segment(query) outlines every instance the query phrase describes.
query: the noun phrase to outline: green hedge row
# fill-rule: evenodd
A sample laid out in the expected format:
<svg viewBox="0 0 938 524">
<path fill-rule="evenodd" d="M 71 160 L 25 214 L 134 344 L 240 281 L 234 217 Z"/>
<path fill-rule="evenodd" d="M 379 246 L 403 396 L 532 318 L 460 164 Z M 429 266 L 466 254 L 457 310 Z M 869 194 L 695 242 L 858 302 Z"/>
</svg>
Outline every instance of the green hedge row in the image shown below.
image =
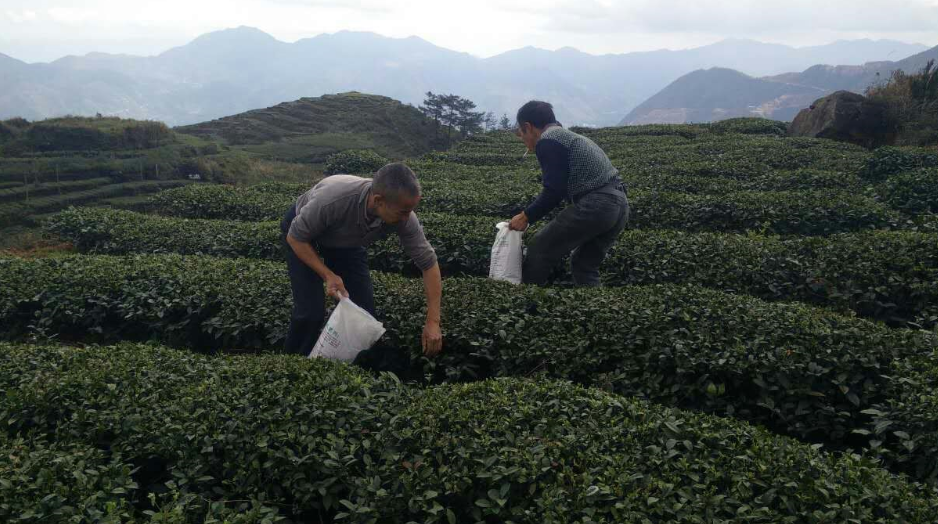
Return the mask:
<svg viewBox="0 0 938 524">
<path fill-rule="evenodd" d="M 938 234 L 882 231 L 840 234 L 827 237 L 787 238 L 715 233 L 689 233 L 661 230 L 634 230 L 624 232 L 609 254 L 602 267 L 604 283 L 613 286 L 660 283 L 694 284 L 731 292 L 748 294 L 767 300 L 794 300 L 847 311 L 900 326 L 912 321 L 929 328 L 935 325 L 938 315 Z M 97 208 L 73 208 L 47 219 L 46 228 L 85 252 L 110 254 L 159 253 L 197 254 L 282 260 L 279 222 L 249 222 L 179 219 Z M 495 220 L 491 218 L 427 213 L 420 215 L 424 230 L 437 253 L 444 275 L 488 275 Z M 393 236 L 370 247 L 372 269 L 416 275 L 414 266 Z M 569 280 L 568 271 L 556 275 L 557 283 Z"/>
<path fill-rule="evenodd" d="M 889 328 L 800 305 L 775 304 L 694 287 L 657 286 L 564 290 L 513 286 L 481 279 L 447 279 L 444 296 L 445 352 L 438 360 L 419 358 L 421 318 L 425 306 L 420 281 L 375 272 L 376 302 L 388 329 L 386 344 L 412 351 L 416 375 L 445 381 L 541 373 L 671 405 L 733 416 L 809 440 L 852 449 L 869 445 L 868 438 L 851 432 L 871 428 L 865 409 L 888 400 L 886 394 L 895 379 L 885 374 L 894 361 L 928 355 L 938 343 L 934 334 Z M 169 344 L 200 348 L 273 349 L 282 344 L 292 302 L 283 264 L 257 261 L 170 256 L 107 257 L 85 256 L 38 260 L 0 259 L 0 325 L 5 337 L 57 335 L 64 340 L 156 340 Z"/>
<path fill-rule="evenodd" d="M 901 173 L 922 168 L 938 168 L 938 153 L 932 148 L 898 147 L 881 147 L 874 151 L 867 160 L 860 173 L 863 178 L 873 181 L 883 181 Z"/>
<path fill-rule="evenodd" d="M 589 137 L 594 140 L 618 138 L 678 136 L 689 139 L 694 139 L 707 133 L 707 126 L 690 124 L 650 124 L 652 125 L 624 126 L 598 128 L 572 127 L 571 130 Z M 519 138 L 513 134 L 505 136 L 517 142 Z"/>
<path fill-rule="evenodd" d="M 894 377 L 887 395 L 888 401 L 874 406 L 865 413 L 873 417 L 872 428 L 868 430 L 875 443 L 885 450 L 883 454 L 889 457 L 890 461 L 907 470 L 915 477 L 934 483 L 938 477 L 938 420 L 935 416 L 938 411 L 938 369 L 938 351 L 921 357 L 898 360 L 892 363 L 888 371 L 889 377 Z"/>
<path fill-rule="evenodd" d="M 644 191 L 632 191 L 629 195 L 632 212 L 630 224 L 635 228 L 730 232 L 759 231 L 776 234 L 819 235 L 899 226 L 903 220 L 901 215 L 869 197 L 846 192 L 817 190 L 784 192 L 742 192 L 720 195 L 705 195 Z M 292 191 L 281 193 L 270 191 L 256 192 L 249 187 L 206 185 L 193 185 L 155 195 L 153 205 L 160 213 L 179 217 L 254 221 L 280 219 L 298 195 Z M 420 210 L 465 215 L 491 215 L 504 219 L 521 210 L 535 198 L 538 188 L 510 186 L 503 190 L 494 190 L 491 184 L 470 180 L 447 183 L 426 182 Z"/>
<path fill-rule="evenodd" d="M 0 431 L 1 516 L 15 521 L 184 522 L 458 522 L 581 523 L 596 522 L 931 522 L 938 505 L 934 492 L 891 475 L 867 460 L 850 455 L 834 456 L 743 423 L 669 409 L 559 382 L 504 380 L 421 389 L 405 389 L 386 376 L 376 379 L 334 362 L 279 357 L 212 358 L 153 347 L 125 344 L 113 347 L 0 346 Z"/>
<path fill-rule="evenodd" d="M 774 171 L 786 171 L 806 169 L 859 174 L 872 161 L 870 152 L 858 146 L 827 140 L 773 136 L 774 133 L 748 135 L 735 133 L 699 132 L 688 134 L 664 133 L 658 136 L 639 133 L 630 135 L 614 130 L 583 130 L 583 133 L 601 146 L 624 177 L 640 176 L 667 176 L 722 177 L 742 180 L 765 176 Z M 428 161 L 445 164 L 454 170 L 470 166 L 494 170 L 526 167 L 537 169 L 536 159 L 530 154 L 523 160 L 524 147 L 516 136 L 500 141 L 464 142 L 448 152 L 430 154 L 415 162 Z"/>
<path fill-rule="evenodd" d="M 734 232 L 755 231 L 785 235 L 827 235 L 842 232 L 887 228 L 902 223 L 902 218 L 898 213 L 868 197 L 846 192 L 817 190 L 784 192 L 742 192 L 723 195 L 693 195 L 677 193 L 637 193 L 630 199 L 634 212 L 630 221 L 634 228 L 675 229 L 693 231 Z"/>
<path fill-rule="evenodd" d="M 861 179 L 853 174 L 837 172 L 806 169 L 785 171 L 773 171 L 746 179 L 739 179 L 719 177 L 703 177 L 692 175 L 639 174 L 635 175 L 624 174 L 623 178 L 630 189 L 686 193 L 722 195 L 745 191 L 794 191 L 817 190 L 841 190 L 856 193 L 862 192 Z"/>
<path fill-rule="evenodd" d="M 789 123 L 762 118 L 733 118 L 712 123 L 709 127 L 709 132 L 717 134 L 725 134 L 730 133 L 756 135 L 770 135 L 783 136 L 787 134 L 788 124 Z"/>
<path fill-rule="evenodd" d="M 113 182 L 112 178 L 104 177 L 90 179 L 57 183 L 30 184 L 26 185 L 20 184 L 13 188 L 4 190 L 0 190 L 0 203 L 18 201 L 25 201 L 27 197 L 32 198 L 56 194 L 62 191 L 69 192 L 79 191 L 99 187 Z"/>
<path fill-rule="evenodd" d="M 84 252 L 115 254 L 158 253 L 200 254 L 227 257 L 261 258 L 283 260 L 280 238 L 280 222 L 263 222 L 181 219 L 150 215 L 123 210 L 102 208 L 70 208 L 46 219 L 44 223 L 45 228 Z"/>
<path fill-rule="evenodd" d="M 48 231 L 73 244 L 82 252 L 104 254 L 149 254 L 170 253 L 283 260 L 280 222 L 250 222 L 172 218 L 104 208 L 72 208 L 45 219 L 44 226 Z M 419 215 L 428 238 L 436 250 L 441 269 L 447 275 L 487 275 L 496 221 L 490 217 L 452 216 L 442 214 L 427 213 Z M 394 235 L 373 244 L 370 249 L 371 269 L 418 275 L 417 268 L 402 249 L 398 238 Z"/>
<path fill-rule="evenodd" d="M 6 153 L 10 156 L 15 156 L 12 152 L 83 151 L 98 151 L 148 149 L 166 145 L 174 140 L 173 132 L 163 122 L 123 120 L 115 118 L 95 119 L 76 117 L 67 117 L 34 122 L 18 133 L 15 139 L 4 147 Z"/>
<path fill-rule="evenodd" d="M 133 182 L 104 185 L 80 191 L 66 193 L 61 195 L 55 194 L 44 196 L 26 201 L 0 204 L 0 227 L 22 223 L 31 215 L 42 214 L 64 208 L 70 205 L 77 205 L 111 197 L 130 194 L 149 193 L 185 185 L 185 181 L 147 181 L 143 182 Z"/>
<path fill-rule="evenodd" d="M 123 460 L 119 453 L 112 455 L 93 443 L 88 444 L 72 441 L 49 441 L 46 435 L 10 436 L 10 424 L 12 417 L 3 406 L 0 410 L 0 423 L 4 426 L 0 434 L 0 520 L 7 522 L 122 522 L 122 517 L 127 517 L 129 506 L 127 496 L 139 487 L 132 477 L 133 466 Z M 0 344 L 1 360 L 14 356 L 35 358 L 37 352 L 26 353 L 20 348 Z M 0 391 L 13 398 L 19 391 L 4 386 Z M 2 372 L 9 372 L 9 366 L 3 366 Z M 5 375 L 0 381 L 6 385 Z M 39 378 L 34 375 L 26 375 L 34 379 Z"/>
<path fill-rule="evenodd" d="M 624 175 L 638 173 L 678 174 L 745 178 L 771 170 L 815 169 L 856 173 L 877 162 L 874 155 L 859 146 L 828 140 L 777 136 L 774 131 L 767 134 L 747 134 L 698 129 L 688 133 L 664 132 L 660 134 L 630 133 L 614 129 L 580 130 L 600 145 Z M 439 157 L 454 163 L 477 165 L 502 166 L 516 165 L 525 150 L 519 138 L 511 136 L 501 140 L 482 143 L 466 142 Z M 900 165 L 912 165 L 907 161 Z"/>
<path fill-rule="evenodd" d="M 736 293 L 744 293 L 768 300 L 794 300 L 846 311 L 901 327 L 911 321 L 929 329 L 938 325 L 938 235 L 930 233 L 880 231 L 838 234 L 827 237 L 784 238 L 737 234 L 627 231 L 613 247 L 602 268 L 606 284 L 631 283 L 667 283 L 696 284 Z"/>
<path fill-rule="evenodd" d="M 885 182 L 878 187 L 878 193 L 885 202 L 895 208 L 911 214 L 928 213 L 938 213 L 938 168 L 930 168 L 897 174 L 892 176 Z"/>
<path fill-rule="evenodd" d="M 263 186 L 238 186 L 203 184 L 194 184 L 187 187 L 164 191 L 154 196 L 152 201 L 153 207 L 166 214 L 183 218 L 206 218 L 249 221 L 281 219 L 289 206 L 295 202 L 300 193 L 293 188 L 287 189 L 287 185 Z"/>
<path fill-rule="evenodd" d="M 657 172 L 620 172 L 630 190 L 652 190 L 688 193 L 724 195 L 728 193 L 744 191 L 781 191 L 827 189 L 837 189 L 861 194 L 865 182 L 854 173 L 813 169 L 797 169 L 793 170 L 768 170 L 743 178 L 712 176 L 706 177 L 695 174 L 672 174 Z M 478 192 L 483 184 L 487 187 L 498 187 L 500 192 L 526 189 L 523 198 L 531 198 L 540 188 L 540 170 L 536 167 L 513 167 L 469 166 L 419 160 L 409 163 L 423 183 L 455 184 L 461 187 L 471 183 L 475 185 L 466 188 Z M 299 194 L 304 189 L 296 189 Z M 450 184 L 443 188 L 452 188 Z"/>
<path fill-rule="evenodd" d="M 430 153 L 421 158 L 425 160 L 449 164 L 454 164 L 474 166 L 522 166 L 533 167 L 537 166 L 537 160 L 535 155 L 526 153 L 526 148 L 519 140 L 510 151 L 503 152 L 479 151 L 481 152 L 468 151 L 464 152 L 457 149 L 452 151 Z"/>
<path fill-rule="evenodd" d="M 351 491 L 367 451 L 360 448 L 369 437 L 359 432 L 364 429 L 377 430 L 382 419 L 373 420 L 401 389 L 388 379 L 375 380 L 348 367 L 327 362 L 271 357 L 214 359 L 175 351 L 127 344 L 109 348 L 72 348 L 5 346 L 0 354 L 0 425 L 12 438 L 49 439 L 63 446 L 92 446 L 103 449 L 133 473 L 133 483 L 108 496 L 119 500 L 116 506 L 122 510 L 115 522 L 217 522 L 257 506 L 300 522 L 312 520 L 318 509 L 326 509 L 334 517 L 340 498 L 354 498 Z M 29 512 L 40 497 L 24 490 L 7 497 L 6 516 L 13 518 Z M 62 506 L 85 502 L 66 498 L 61 505 L 47 508 L 45 518 L 70 511 Z M 348 460 L 348 454 L 358 454 L 357 464 Z M 60 481 L 67 485 L 71 479 L 66 475 Z M 239 522 L 262 522 L 259 518 Z"/>
<path fill-rule="evenodd" d="M 329 156 L 324 167 L 324 173 L 328 175 L 343 173 L 350 174 L 372 174 L 389 162 L 388 159 L 371 150 L 344 150 Z"/>
<path fill-rule="evenodd" d="M 924 214 L 915 216 L 911 222 L 910 229 L 917 231 L 928 232 L 938 232 L 938 213 L 934 214 Z"/>
</svg>

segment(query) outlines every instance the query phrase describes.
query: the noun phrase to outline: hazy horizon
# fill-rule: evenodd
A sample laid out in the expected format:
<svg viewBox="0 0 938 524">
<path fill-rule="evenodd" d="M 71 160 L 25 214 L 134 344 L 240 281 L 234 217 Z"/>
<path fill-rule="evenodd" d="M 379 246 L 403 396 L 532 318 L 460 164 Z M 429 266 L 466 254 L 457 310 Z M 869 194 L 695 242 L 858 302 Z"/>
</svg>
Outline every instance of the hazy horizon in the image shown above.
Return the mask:
<svg viewBox="0 0 938 524">
<path fill-rule="evenodd" d="M 804 0 L 741 0 L 734 2 L 673 0 L 618 2 L 605 0 L 585 0 L 574 5 L 548 0 L 519 0 L 507 6 L 493 0 L 482 0 L 468 8 L 456 2 L 419 0 L 403 4 L 381 0 L 342 2 L 335 0 L 207 0 L 196 4 L 180 0 L 126 3 L 115 0 L 87 0 L 64 7 L 55 0 L 4 0 L 0 13 L 0 53 L 28 63 L 50 62 L 69 55 L 81 56 L 93 52 L 150 57 L 188 43 L 203 34 L 241 26 L 254 27 L 285 43 L 343 31 L 370 32 L 393 38 L 416 36 L 437 46 L 485 58 L 528 46 L 551 50 L 569 47 L 594 55 L 696 48 L 729 39 L 743 39 L 798 48 L 829 44 L 841 40 L 888 40 L 931 47 L 938 46 L 938 0 L 907 0 L 898 6 L 869 1 L 832 0 L 822 5 Z"/>
<path fill-rule="evenodd" d="M 593 53 L 570 45 L 551 48 L 529 45 L 517 48 L 506 49 L 492 55 L 484 56 L 475 55 L 464 50 L 448 48 L 427 39 L 419 35 L 411 35 L 400 37 L 395 37 L 371 31 L 340 30 L 330 33 L 322 33 L 290 41 L 282 40 L 260 28 L 249 26 L 239 26 L 219 29 L 202 34 L 184 42 L 171 44 L 152 53 L 140 53 L 116 51 L 104 51 L 97 49 L 84 52 L 68 52 L 47 60 L 30 61 L 11 53 L 5 52 L 0 41 L 0 53 L 29 64 L 49 63 L 71 56 L 84 56 L 97 53 L 138 57 L 149 57 L 158 56 L 174 48 L 186 46 L 198 38 L 207 34 L 246 27 L 257 29 L 284 43 L 292 44 L 302 40 L 346 32 L 355 33 L 370 33 L 389 38 L 402 39 L 417 37 L 439 47 L 462 53 L 466 53 L 481 59 L 490 58 L 502 54 L 524 48 L 532 48 L 553 51 L 566 48 L 594 56 L 613 55 L 661 51 L 681 51 L 714 45 L 728 41 L 750 41 L 768 45 L 780 45 L 797 49 L 801 49 L 835 44 L 839 42 L 853 42 L 866 40 L 873 41 L 890 41 L 909 46 L 921 46 L 925 48 L 931 48 L 937 46 L 919 42 L 909 42 L 883 38 L 883 39 L 860 38 L 849 40 L 841 39 L 809 45 L 792 45 L 787 43 L 766 41 L 750 38 L 739 38 L 729 37 L 687 47 L 663 48 L 642 50 L 601 53 Z M 895 60 L 906 58 L 901 53 Z"/>
</svg>

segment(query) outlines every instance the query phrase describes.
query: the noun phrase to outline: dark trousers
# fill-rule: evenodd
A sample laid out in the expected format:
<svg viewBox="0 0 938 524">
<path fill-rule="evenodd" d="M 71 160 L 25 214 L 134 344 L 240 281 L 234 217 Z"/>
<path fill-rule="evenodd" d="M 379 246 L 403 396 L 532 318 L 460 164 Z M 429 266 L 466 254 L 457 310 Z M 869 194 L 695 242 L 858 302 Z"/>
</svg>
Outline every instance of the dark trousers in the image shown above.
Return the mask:
<svg viewBox="0 0 938 524">
<path fill-rule="evenodd" d="M 625 227 L 629 217 L 629 203 L 622 184 L 615 183 L 584 195 L 562 210 L 557 217 L 538 232 L 529 244 L 522 272 L 524 283 L 542 285 L 546 284 L 553 268 L 568 254 L 572 252 L 571 267 L 575 284 L 581 286 L 600 286 L 600 275 L 599 268 L 607 253 Z"/>
<path fill-rule="evenodd" d="M 293 250 L 286 242 L 286 235 L 296 214 L 296 207 L 292 205 L 284 217 L 281 226 L 281 240 L 285 248 L 289 275 L 293 299 L 293 306 L 289 328 L 284 347 L 286 353 L 308 355 L 316 342 L 323 325 L 325 310 L 325 298 L 324 283 L 321 277 L 297 257 Z M 375 311 L 372 281 L 370 275 L 366 249 L 362 247 L 350 248 L 332 248 L 317 246 L 316 251 L 323 259 L 327 267 L 341 277 L 352 301 L 373 315 Z"/>
</svg>

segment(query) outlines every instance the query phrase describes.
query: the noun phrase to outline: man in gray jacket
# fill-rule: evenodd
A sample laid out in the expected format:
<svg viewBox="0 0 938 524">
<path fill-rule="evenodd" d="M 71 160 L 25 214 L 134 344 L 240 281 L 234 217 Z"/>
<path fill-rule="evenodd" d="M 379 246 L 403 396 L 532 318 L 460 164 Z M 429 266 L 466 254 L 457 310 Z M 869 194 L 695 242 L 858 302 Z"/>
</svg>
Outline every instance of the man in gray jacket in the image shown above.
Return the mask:
<svg viewBox="0 0 938 524">
<path fill-rule="evenodd" d="M 551 104 L 539 101 L 530 101 L 520 108 L 517 114 L 518 134 L 530 152 L 536 153 L 543 175 L 543 190 L 535 201 L 510 221 L 510 229 L 522 231 L 545 216 L 564 201 L 568 204 L 556 217 L 536 234 L 529 245 L 522 271 L 523 282 L 541 285 L 546 283 L 553 267 L 566 255 L 572 253 L 571 265 L 574 282 L 582 286 L 600 286 L 599 268 L 607 252 L 625 227 L 629 216 L 629 206 L 625 188 L 616 169 L 601 148 L 588 138 L 563 128 L 556 120 Z"/>
<path fill-rule="evenodd" d="M 424 354 L 432 357 L 442 350 L 441 317 L 442 282 L 435 252 L 427 240 L 414 210 L 420 201 L 420 186 L 412 170 L 400 162 L 381 167 L 372 180 L 348 175 L 336 175 L 326 178 L 300 197 L 287 212 L 281 224 L 282 238 L 287 247 L 287 262 L 294 302 L 288 334 L 285 343 L 285 352 L 305 355 L 310 352 L 318 337 L 324 321 L 324 282 L 327 293 L 335 297 L 346 296 L 371 314 L 375 312 L 373 289 L 368 266 L 366 246 L 395 232 L 399 237 L 402 247 L 422 272 L 428 307 L 422 338 Z"/>
</svg>

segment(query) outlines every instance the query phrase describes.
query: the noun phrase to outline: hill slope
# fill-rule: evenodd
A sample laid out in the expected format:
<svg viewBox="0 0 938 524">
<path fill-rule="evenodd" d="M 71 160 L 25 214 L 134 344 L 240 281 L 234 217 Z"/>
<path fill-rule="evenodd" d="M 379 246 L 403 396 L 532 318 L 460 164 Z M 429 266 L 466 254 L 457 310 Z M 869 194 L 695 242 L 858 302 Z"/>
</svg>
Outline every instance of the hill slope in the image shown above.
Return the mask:
<svg viewBox="0 0 938 524">
<path fill-rule="evenodd" d="M 891 73 L 896 70 L 901 70 L 909 73 L 922 69 L 931 60 L 938 60 L 938 46 L 902 60 L 894 62 L 869 62 L 859 66 L 836 66 L 820 65 L 814 66 L 800 73 L 789 73 L 766 78 L 770 80 L 823 88 L 829 91 L 846 90 L 862 93 L 872 84 L 888 79 Z"/>
<path fill-rule="evenodd" d="M 896 62 L 870 62 L 860 66 L 844 65 L 839 66 L 819 65 L 813 66 L 799 73 L 790 73 L 760 78 L 749 77 L 739 72 L 725 69 L 713 69 L 706 71 L 696 71 L 679 79 L 635 108 L 621 121 L 620 125 L 660 123 L 707 122 L 740 116 L 764 116 L 779 120 L 791 120 L 802 109 L 809 106 L 814 100 L 837 90 L 846 90 L 862 93 L 874 83 L 886 81 L 894 70 L 913 72 L 924 67 L 929 60 L 938 59 L 938 47 Z"/>
<path fill-rule="evenodd" d="M 781 120 L 789 120 L 803 107 L 822 95 L 824 91 L 818 88 L 785 84 L 751 77 L 730 69 L 714 68 L 694 72 L 684 76 L 639 106 L 626 116 L 622 123 L 629 125 L 656 123 L 667 123 L 672 124 L 715 121 L 729 118 L 759 116 Z"/>
<path fill-rule="evenodd" d="M 43 216 L 72 205 L 87 205 L 135 208 L 144 205 L 148 194 L 189 183 L 188 174 L 198 173 L 196 157 L 220 152 L 219 146 L 197 138 L 175 134 L 162 123 L 108 118 L 69 117 L 36 122 L 16 121 L 0 121 L 0 249 L 15 246 L 20 234 L 35 226 Z"/>
<path fill-rule="evenodd" d="M 340 150 L 356 148 L 371 149 L 389 158 L 402 158 L 422 155 L 442 143 L 442 135 L 434 123 L 413 107 L 387 97 L 352 92 L 313 98 L 305 98 L 198 124 L 174 128 L 178 132 L 216 140 L 276 159 L 320 163 L 329 155 Z"/>
</svg>

